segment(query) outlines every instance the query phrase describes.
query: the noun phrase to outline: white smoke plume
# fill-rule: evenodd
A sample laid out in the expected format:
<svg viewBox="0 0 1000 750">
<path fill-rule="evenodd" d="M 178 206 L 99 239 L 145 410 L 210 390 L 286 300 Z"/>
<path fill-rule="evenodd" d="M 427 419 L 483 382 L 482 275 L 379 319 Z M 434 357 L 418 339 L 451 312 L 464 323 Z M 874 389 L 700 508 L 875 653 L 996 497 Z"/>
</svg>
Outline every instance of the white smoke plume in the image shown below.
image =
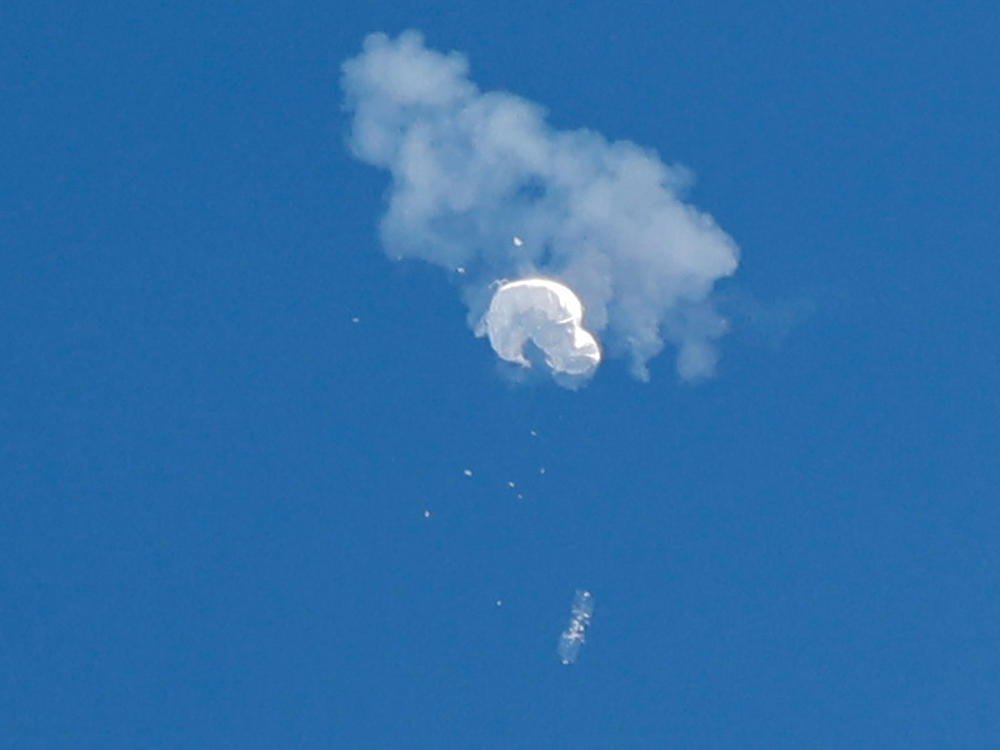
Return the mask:
<svg viewBox="0 0 1000 750">
<path fill-rule="evenodd" d="M 362 54 L 344 62 L 342 81 L 348 109 L 354 113 L 349 144 L 356 158 L 391 172 L 392 184 L 380 230 L 385 250 L 393 257 L 423 259 L 455 271 L 470 309 L 470 324 L 477 327 L 490 301 L 492 281 L 504 278 L 543 277 L 569 285 L 584 303 L 587 329 L 601 336 L 609 356 L 629 355 L 637 378 L 648 379 L 647 363 L 669 343 L 677 349 L 677 371 L 683 379 L 694 379 L 712 374 L 717 357 L 713 341 L 726 331 L 726 322 L 713 308 L 710 297 L 715 282 L 736 272 L 738 247 L 710 216 L 681 201 L 677 193 L 690 180 L 686 171 L 665 166 L 655 153 L 626 141 L 610 142 L 592 130 L 559 131 L 548 126 L 540 106 L 507 92 L 482 92 L 470 81 L 465 56 L 427 49 L 419 32 L 407 31 L 395 39 L 376 33 L 365 38 Z"/>
</svg>

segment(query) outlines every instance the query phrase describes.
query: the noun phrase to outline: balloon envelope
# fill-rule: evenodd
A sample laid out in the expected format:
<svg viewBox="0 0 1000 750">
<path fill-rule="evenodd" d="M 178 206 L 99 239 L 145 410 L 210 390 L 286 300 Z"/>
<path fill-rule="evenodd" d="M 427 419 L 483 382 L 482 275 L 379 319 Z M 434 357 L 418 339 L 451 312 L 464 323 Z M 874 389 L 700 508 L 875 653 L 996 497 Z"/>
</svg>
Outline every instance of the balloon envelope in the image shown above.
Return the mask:
<svg viewBox="0 0 1000 750">
<path fill-rule="evenodd" d="M 544 355 L 546 364 L 553 372 L 574 375 L 589 375 L 601 362 L 601 351 L 595 337 L 583 327 L 584 310 L 581 301 L 569 287 L 552 279 L 538 277 L 503 283 L 496 291 L 477 331 L 478 336 L 488 335 L 492 347 L 502 359 L 528 367 L 532 366 L 525 354 L 525 346 L 530 340 Z"/>
</svg>

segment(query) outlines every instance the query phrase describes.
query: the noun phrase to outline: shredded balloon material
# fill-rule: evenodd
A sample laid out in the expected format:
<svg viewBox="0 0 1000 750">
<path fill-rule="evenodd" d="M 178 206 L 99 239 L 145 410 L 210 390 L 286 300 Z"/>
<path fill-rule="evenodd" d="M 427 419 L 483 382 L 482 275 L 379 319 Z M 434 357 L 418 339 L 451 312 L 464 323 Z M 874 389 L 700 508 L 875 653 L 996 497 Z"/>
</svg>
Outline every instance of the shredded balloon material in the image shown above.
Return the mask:
<svg viewBox="0 0 1000 750">
<path fill-rule="evenodd" d="M 591 374 L 601 362 L 601 350 L 595 336 L 583 326 L 584 308 L 579 298 L 569 287 L 555 280 L 538 277 L 503 283 L 498 287 L 476 332 L 480 336 L 488 336 L 491 346 L 502 359 L 527 367 L 532 366 L 524 351 L 530 341 L 543 353 L 545 363 L 553 372 L 578 376 Z"/>
</svg>

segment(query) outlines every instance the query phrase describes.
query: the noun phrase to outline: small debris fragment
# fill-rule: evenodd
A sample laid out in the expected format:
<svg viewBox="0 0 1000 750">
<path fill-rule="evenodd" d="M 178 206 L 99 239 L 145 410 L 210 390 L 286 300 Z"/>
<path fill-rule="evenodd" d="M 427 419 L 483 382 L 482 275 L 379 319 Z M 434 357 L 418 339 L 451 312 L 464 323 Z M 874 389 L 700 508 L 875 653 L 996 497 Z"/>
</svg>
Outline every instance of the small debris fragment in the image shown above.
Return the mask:
<svg viewBox="0 0 1000 750">
<path fill-rule="evenodd" d="M 545 467 L 541 467 L 538 472 L 542 475 L 543 475 L 547 472 L 546 471 Z"/>
<path fill-rule="evenodd" d="M 351 322 L 356 324 L 360 322 L 360 318 L 358 317 L 352 317 L 351 320 Z"/>
<path fill-rule="evenodd" d="M 430 518 L 432 514 L 431 513 L 430 511 L 425 509 L 423 514 L 425 518 Z"/>
<path fill-rule="evenodd" d="M 519 247 L 523 246 L 524 242 L 523 239 L 518 236 L 514 236 L 513 238 L 513 242 L 514 246 Z"/>
<path fill-rule="evenodd" d="M 471 469 L 466 468 L 463 472 L 465 476 L 469 477 L 473 476 L 473 473 Z"/>
<path fill-rule="evenodd" d="M 515 483 L 512 481 L 508 481 L 507 484 L 509 488 L 513 488 L 515 487 Z"/>
</svg>

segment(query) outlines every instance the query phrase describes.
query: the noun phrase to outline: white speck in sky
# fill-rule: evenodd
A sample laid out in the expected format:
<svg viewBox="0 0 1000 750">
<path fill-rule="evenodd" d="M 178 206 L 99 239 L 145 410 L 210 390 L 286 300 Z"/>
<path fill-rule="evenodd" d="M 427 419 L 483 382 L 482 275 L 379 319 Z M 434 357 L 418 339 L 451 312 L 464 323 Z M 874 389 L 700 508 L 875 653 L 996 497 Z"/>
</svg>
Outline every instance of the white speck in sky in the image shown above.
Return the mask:
<svg viewBox="0 0 1000 750">
<path fill-rule="evenodd" d="M 423 514 L 425 518 L 430 518 L 432 514 L 431 515 L 431 511 L 425 509 Z"/>
<path fill-rule="evenodd" d="M 356 324 L 360 322 L 360 318 L 358 317 L 352 317 L 351 319 L 352 323 L 354 323 Z"/>
<path fill-rule="evenodd" d="M 513 242 L 514 246 L 518 247 L 522 247 L 524 243 L 523 239 L 518 236 L 514 236 L 513 238 Z"/>
<path fill-rule="evenodd" d="M 515 487 L 515 483 L 512 481 L 508 481 L 507 484 L 509 488 L 513 488 Z"/>
<path fill-rule="evenodd" d="M 471 469 L 466 468 L 463 472 L 465 476 L 469 477 L 473 476 L 473 473 Z"/>
<path fill-rule="evenodd" d="M 497 607 L 501 607 L 503 603 L 502 600 L 498 599 L 497 601 L 496 599 L 496 605 Z"/>
<path fill-rule="evenodd" d="M 543 475 L 547 472 L 546 471 L 545 467 L 540 467 L 539 472 L 539 474 Z"/>
</svg>

